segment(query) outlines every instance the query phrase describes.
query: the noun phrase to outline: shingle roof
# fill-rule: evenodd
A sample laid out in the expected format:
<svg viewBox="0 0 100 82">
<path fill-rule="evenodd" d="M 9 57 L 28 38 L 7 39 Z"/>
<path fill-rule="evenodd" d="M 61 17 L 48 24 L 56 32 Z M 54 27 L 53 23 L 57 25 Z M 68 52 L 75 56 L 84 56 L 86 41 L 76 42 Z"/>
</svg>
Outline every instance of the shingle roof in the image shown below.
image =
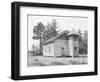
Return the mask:
<svg viewBox="0 0 100 82">
<path fill-rule="evenodd" d="M 41 43 L 44 44 L 55 41 L 55 40 L 63 34 L 65 33 L 67 37 L 68 36 L 73 35 L 77 35 L 79 34 L 73 31 L 72 31 L 68 33 L 67 31 L 63 31 L 65 32 L 62 32 L 56 36 L 53 37 Z"/>
<path fill-rule="evenodd" d="M 63 34 L 66 33 L 67 35 L 67 32 L 65 31 L 63 32 L 62 32 L 56 36 L 53 37 L 44 42 L 42 42 L 43 44 L 48 43 L 53 41 L 59 37 Z"/>
</svg>

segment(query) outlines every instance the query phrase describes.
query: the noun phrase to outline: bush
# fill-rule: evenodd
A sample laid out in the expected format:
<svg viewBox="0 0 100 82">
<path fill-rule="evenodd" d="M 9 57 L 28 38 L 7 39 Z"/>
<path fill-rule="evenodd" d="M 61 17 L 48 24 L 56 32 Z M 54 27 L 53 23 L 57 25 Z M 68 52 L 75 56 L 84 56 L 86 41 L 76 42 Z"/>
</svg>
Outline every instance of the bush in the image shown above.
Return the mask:
<svg viewBox="0 0 100 82">
<path fill-rule="evenodd" d="M 43 56 L 43 54 L 38 52 L 34 52 L 33 56 Z"/>
</svg>

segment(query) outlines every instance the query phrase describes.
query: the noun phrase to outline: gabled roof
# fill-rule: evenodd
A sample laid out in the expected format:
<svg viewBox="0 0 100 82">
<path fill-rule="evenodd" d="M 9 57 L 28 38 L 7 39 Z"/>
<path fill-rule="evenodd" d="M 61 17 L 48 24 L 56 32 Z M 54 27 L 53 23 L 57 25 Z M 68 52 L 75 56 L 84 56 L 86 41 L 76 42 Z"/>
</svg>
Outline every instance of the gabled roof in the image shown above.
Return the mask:
<svg viewBox="0 0 100 82">
<path fill-rule="evenodd" d="M 61 36 L 61 35 L 66 34 L 66 36 L 77 35 L 79 34 L 74 31 L 69 32 L 69 34 L 67 31 L 63 31 L 65 32 L 62 32 L 56 36 L 53 37 L 41 43 L 44 44 L 55 41 L 55 40 Z"/>
<path fill-rule="evenodd" d="M 56 36 L 53 37 L 44 42 L 41 42 L 44 44 L 55 41 L 55 40 L 65 33 L 67 36 L 67 32 L 65 31 L 63 32 L 62 32 Z"/>
</svg>

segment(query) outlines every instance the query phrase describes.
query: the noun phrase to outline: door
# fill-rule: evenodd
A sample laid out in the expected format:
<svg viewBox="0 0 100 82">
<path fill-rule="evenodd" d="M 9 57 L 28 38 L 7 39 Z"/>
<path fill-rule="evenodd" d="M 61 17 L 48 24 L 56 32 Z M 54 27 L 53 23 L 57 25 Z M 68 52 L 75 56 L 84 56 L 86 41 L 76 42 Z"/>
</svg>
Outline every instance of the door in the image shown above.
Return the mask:
<svg viewBox="0 0 100 82">
<path fill-rule="evenodd" d="M 64 56 L 65 55 L 64 51 L 65 53 L 64 47 L 61 47 L 61 56 Z"/>
<path fill-rule="evenodd" d="M 78 55 L 78 48 L 76 47 L 74 47 L 74 57 L 77 57 Z"/>
</svg>

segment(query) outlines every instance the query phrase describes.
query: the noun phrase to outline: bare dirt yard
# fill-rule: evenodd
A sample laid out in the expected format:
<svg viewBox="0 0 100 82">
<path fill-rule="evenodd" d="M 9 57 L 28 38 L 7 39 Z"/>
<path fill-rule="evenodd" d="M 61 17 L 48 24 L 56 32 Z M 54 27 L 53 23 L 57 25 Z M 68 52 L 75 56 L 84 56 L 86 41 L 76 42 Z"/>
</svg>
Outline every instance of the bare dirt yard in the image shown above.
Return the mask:
<svg viewBox="0 0 100 82">
<path fill-rule="evenodd" d="M 58 57 L 60 58 L 51 57 L 37 56 L 28 56 L 27 61 L 27 65 L 28 67 L 33 66 L 44 66 L 57 65 L 76 65 L 81 64 L 79 65 L 83 64 L 87 64 L 87 57 L 74 57 L 76 58 L 68 57 Z"/>
</svg>

